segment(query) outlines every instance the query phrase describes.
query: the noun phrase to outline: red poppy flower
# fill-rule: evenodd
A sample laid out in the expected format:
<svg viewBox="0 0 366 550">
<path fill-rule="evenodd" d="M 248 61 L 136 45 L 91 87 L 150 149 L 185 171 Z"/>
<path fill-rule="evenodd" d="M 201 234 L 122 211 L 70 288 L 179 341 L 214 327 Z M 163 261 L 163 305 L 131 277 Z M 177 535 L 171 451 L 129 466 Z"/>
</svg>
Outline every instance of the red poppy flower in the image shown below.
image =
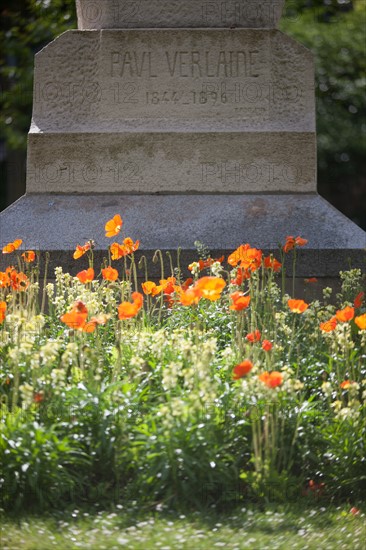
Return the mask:
<svg viewBox="0 0 366 550">
<path fill-rule="evenodd" d="M 7 307 L 7 306 L 6 302 L 2 301 L 0 303 L 0 325 L 4 320 L 6 315 L 5 315 Z"/>
<path fill-rule="evenodd" d="M 89 269 L 79 272 L 76 276 L 79 280 L 81 282 L 85 284 L 92 282 L 94 279 L 95 274 L 93 268 L 89 268 Z"/>
<path fill-rule="evenodd" d="M 246 338 L 249 342 L 254 343 L 260 341 L 261 337 L 261 333 L 258 329 L 253 332 L 246 335 Z"/>
<path fill-rule="evenodd" d="M 315 277 L 311 277 L 313 278 L 308 278 L 304 279 L 304 282 L 307 284 L 314 284 L 318 282 L 318 279 Z"/>
<path fill-rule="evenodd" d="M 365 293 L 361 291 L 356 297 L 354 301 L 354 307 L 356 308 L 360 308 L 362 306 L 365 294 Z"/>
<path fill-rule="evenodd" d="M 261 266 L 262 256 L 262 251 L 251 247 L 248 243 L 241 246 L 229 256 L 228 261 L 229 264 L 234 267 L 240 264 L 240 267 L 252 271 L 256 271 Z"/>
<path fill-rule="evenodd" d="M 231 283 L 234 285 L 240 286 L 243 282 L 245 280 L 250 279 L 252 272 L 248 270 L 238 267 L 235 279 L 232 279 Z"/>
<path fill-rule="evenodd" d="M 121 230 L 123 223 L 121 216 L 117 214 L 110 220 L 105 224 L 106 237 L 113 237 L 119 234 Z"/>
<path fill-rule="evenodd" d="M 26 263 L 32 263 L 35 259 L 36 255 L 34 251 L 27 251 L 22 254 L 22 256 L 23 258 Z"/>
<path fill-rule="evenodd" d="M 130 319 L 136 316 L 142 307 L 143 303 L 143 295 L 138 292 L 133 292 L 132 297 L 133 303 L 128 302 L 124 302 L 119 305 L 118 310 L 118 315 L 120 320 Z"/>
<path fill-rule="evenodd" d="M 267 352 L 271 351 L 273 344 L 268 340 L 263 340 L 262 345 L 262 349 Z"/>
<path fill-rule="evenodd" d="M 325 322 L 320 323 L 320 329 L 324 332 L 329 332 L 327 333 L 334 331 L 337 325 L 337 321 L 336 317 L 334 317 L 329 320 Z"/>
<path fill-rule="evenodd" d="M 261 381 L 270 388 L 275 388 L 283 384 L 283 377 L 281 373 L 277 371 L 273 371 L 271 372 L 265 372 L 258 376 Z"/>
<path fill-rule="evenodd" d="M 19 272 L 18 274 L 17 270 L 13 267 L 9 267 L 6 269 L 6 273 L 8 276 L 10 285 L 13 290 L 20 291 L 20 292 L 25 291 L 28 286 L 29 286 L 30 282 L 28 278 L 23 272 Z"/>
<path fill-rule="evenodd" d="M 241 311 L 249 306 L 251 300 L 251 296 L 245 296 L 243 293 L 239 292 L 235 292 L 229 296 L 232 301 L 232 305 L 230 305 L 230 309 L 236 311 Z"/>
<path fill-rule="evenodd" d="M 354 308 L 349 306 L 348 306 L 343 309 L 336 312 L 336 319 L 340 322 L 347 322 L 353 319 L 354 315 Z"/>
<path fill-rule="evenodd" d="M 302 300 L 301 300 L 292 299 L 288 300 L 288 306 L 292 312 L 299 314 L 300 314 L 307 310 L 309 306 L 307 303 Z"/>
<path fill-rule="evenodd" d="M 119 275 L 117 270 L 111 267 L 111 266 L 107 266 L 109 267 L 102 269 L 102 277 L 103 279 L 108 281 L 112 281 L 112 282 L 117 280 Z"/>
<path fill-rule="evenodd" d="M 12 253 L 18 249 L 21 245 L 23 241 L 21 240 L 23 239 L 18 239 L 10 243 L 3 247 L 2 252 L 3 254 L 7 254 Z"/>
<path fill-rule="evenodd" d="M 237 380 L 247 375 L 253 368 L 253 363 L 249 360 L 246 359 L 241 363 L 235 366 L 233 372 L 233 380 Z"/>
</svg>

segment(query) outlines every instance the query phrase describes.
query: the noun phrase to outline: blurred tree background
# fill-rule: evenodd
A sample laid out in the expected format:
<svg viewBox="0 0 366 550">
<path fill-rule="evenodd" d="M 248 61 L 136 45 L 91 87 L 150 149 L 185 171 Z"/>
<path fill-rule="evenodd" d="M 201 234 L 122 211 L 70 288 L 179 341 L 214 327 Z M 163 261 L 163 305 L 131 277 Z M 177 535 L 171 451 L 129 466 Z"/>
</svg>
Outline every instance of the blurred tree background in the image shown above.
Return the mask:
<svg viewBox="0 0 366 550">
<path fill-rule="evenodd" d="M 287 0 L 284 16 L 280 28 L 312 50 L 315 56 L 316 76 L 318 151 L 318 181 L 320 194 L 360 226 L 366 229 L 366 109 L 365 105 L 366 61 L 366 0 Z M 0 211 L 25 192 L 25 156 L 27 136 L 31 119 L 34 54 L 64 30 L 76 27 L 75 0 L 3 0 L 0 8 L 2 23 L 0 35 L 1 54 L 0 59 L 1 112 L 0 123 Z"/>
</svg>

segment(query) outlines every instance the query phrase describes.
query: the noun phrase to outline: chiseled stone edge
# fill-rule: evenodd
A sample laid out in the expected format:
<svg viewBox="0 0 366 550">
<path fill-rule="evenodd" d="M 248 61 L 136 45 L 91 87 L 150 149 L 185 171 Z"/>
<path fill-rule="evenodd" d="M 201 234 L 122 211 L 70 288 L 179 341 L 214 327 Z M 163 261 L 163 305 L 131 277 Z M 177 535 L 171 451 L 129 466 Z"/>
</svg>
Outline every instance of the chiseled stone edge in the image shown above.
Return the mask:
<svg viewBox="0 0 366 550">
<path fill-rule="evenodd" d="M 51 252 L 50 274 L 58 264 L 73 274 L 86 267 L 85 258 L 76 262 L 71 258 L 76 244 L 82 244 L 90 238 L 96 241 L 95 260 L 98 267 L 105 256 L 107 247 L 113 241 L 105 238 L 103 229 L 105 222 L 118 212 L 124 220 L 124 235 L 141 240 L 141 249 L 137 257 L 143 253 L 151 258 L 155 249 L 170 251 L 175 255 L 178 247 L 182 249 L 182 266 L 197 258 L 194 241 L 199 240 L 211 247 L 212 256 L 231 253 L 238 245 L 248 242 L 267 251 L 274 251 L 279 243 L 283 243 L 287 235 L 301 236 L 309 240 L 309 244 L 298 252 L 297 277 L 337 277 L 340 270 L 359 267 L 364 268 L 366 257 L 366 233 L 318 195 L 142 195 L 59 195 L 46 194 L 24 196 L 0 214 L 0 246 L 17 238 L 22 238 L 26 249 L 34 248 L 44 253 Z M 4 269 L 11 261 L 11 255 L 0 255 L 0 269 Z M 154 266 L 150 262 L 150 271 L 154 275 Z M 286 268 L 291 275 L 291 261 Z"/>
</svg>

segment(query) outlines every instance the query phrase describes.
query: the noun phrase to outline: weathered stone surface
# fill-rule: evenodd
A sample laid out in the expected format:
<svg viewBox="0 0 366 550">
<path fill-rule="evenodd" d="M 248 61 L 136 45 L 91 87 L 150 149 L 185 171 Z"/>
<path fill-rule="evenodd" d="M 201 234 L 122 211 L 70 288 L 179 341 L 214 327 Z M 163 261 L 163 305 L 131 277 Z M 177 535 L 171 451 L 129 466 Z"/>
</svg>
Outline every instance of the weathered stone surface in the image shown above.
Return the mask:
<svg viewBox="0 0 366 550">
<path fill-rule="evenodd" d="M 36 55 L 32 132 L 75 132 L 174 131 L 264 131 L 315 132 L 314 73 L 312 55 L 308 50 L 279 31 L 271 30 L 140 30 L 88 32 L 67 31 Z"/>
<path fill-rule="evenodd" d="M 214 1 L 194 0 L 76 0 L 79 29 L 126 28 L 173 27 L 241 27 L 274 28 L 280 19 L 285 0 L 268 0 L 264 1 L 252 0 L 218 0 Z"/>
<path fill-rule="evenodd" d="M 35 75 L 35 98 L 32 126 L 29 139 L 27 188 L 28 192 L 160 192 L 292 192 L 305 193 L 316 191 L 316 149 L 313 62 L 308 51 L 278 31 L 258 30 L 195 30 L 165 31 L 137 31 L 67 32 L 37 55 Z"/>
<path fill-rule="evenodd" d="M 261 196 L 231 195 L 138 196 L 128 195 L 94 195 L 76 196 L 43 194 L 39 195 L 26 195 L 3 212 L 0 217 L 0 246 L 21 237 L 26 248 L 52 252 L 52 268 L 59 265 L 75 273 L 84 265 L 83 260 L 76 262 L 71 257 L 77 243 L 82 244 L 92 238 L 96 243 L 96 260 L 100 263 L 111 240 L 104 237 L 104 223 L 119 211 L 124 221 L 124 235 L 141 240 L 141 251 L 151 257 L 156 249 L 176 251 L 178 247 L 182 247 L 182 266 L 196 257 L 194 241 L 199 240 L 208 245 L 214 256 L 232 252 L 238 245 L 248 242 L 267 251 L 276 250 L 279 243 L 284 243 L 287 235 L 301 236 L 308 239 L 309 243 L 299 254 L 297 273 L 299 277 L 338 277 L 339 270 L 351 267 L 364 267 L 366 243 L 366 233 L 359 228 L 317 195 L 265 195 Z M 2 270 L 9 262 L 11 257 L 0 256 Z"/>
<path fill-rule="evenodd" d="M 291 140 L 286 133 L 247 133 L 243 132 L 229 133 L 129 133 L 119 134 L 96 133 L 88 134 L 39 134 L 30 136 L 28 149 L 27 192 L 100 193 L 177 193 L 192 192 L 199 193 L 280 192 L 310 193 L 316 191 L 316 148 L 312 134 L 293 133 Z"/>
</svg>

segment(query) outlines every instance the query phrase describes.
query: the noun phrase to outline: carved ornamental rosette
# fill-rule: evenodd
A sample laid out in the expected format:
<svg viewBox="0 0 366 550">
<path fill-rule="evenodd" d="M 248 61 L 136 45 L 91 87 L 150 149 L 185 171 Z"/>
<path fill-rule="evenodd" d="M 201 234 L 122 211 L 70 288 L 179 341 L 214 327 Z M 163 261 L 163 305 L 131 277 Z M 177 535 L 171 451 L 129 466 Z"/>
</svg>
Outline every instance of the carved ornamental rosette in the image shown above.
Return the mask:
<svg viewBox="0 0 366 550">
<path fill-rule="evenodd" d="M 285 0 L 229 0 L 225 1 L 219 0 L 212 1 L 202 0 L 76 0 L 79 30 L 87 30 L 141 28 L 276 28 L 279 21 L 284 7 Z"/>
</svg>

